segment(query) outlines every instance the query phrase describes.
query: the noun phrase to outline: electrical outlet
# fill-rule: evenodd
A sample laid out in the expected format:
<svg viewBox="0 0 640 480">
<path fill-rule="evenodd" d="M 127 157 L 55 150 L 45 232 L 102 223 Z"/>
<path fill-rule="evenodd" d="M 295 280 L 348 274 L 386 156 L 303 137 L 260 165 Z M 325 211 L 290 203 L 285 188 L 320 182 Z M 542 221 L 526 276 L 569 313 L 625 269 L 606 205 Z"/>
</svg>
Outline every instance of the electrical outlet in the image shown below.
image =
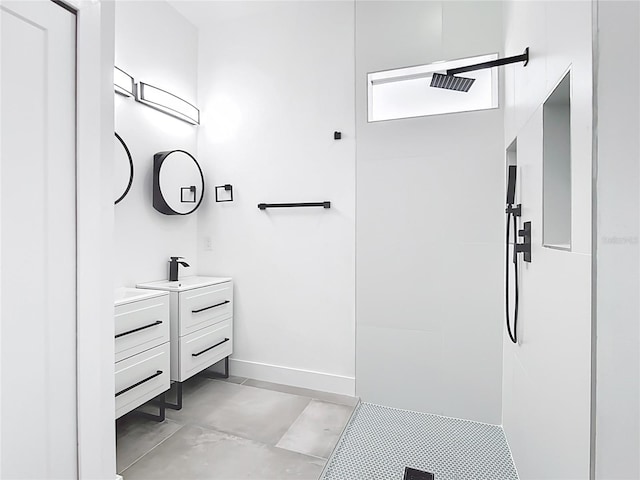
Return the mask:
<svg viewBox="0 0 640 480">
<path fill-rule="evenodd" d="M 210 236 L 206 236 L 205 239 L 205 250 L 208 251 L 212 251 L 213 249 L 213 244 L 212 239 Z"/>
</svg>

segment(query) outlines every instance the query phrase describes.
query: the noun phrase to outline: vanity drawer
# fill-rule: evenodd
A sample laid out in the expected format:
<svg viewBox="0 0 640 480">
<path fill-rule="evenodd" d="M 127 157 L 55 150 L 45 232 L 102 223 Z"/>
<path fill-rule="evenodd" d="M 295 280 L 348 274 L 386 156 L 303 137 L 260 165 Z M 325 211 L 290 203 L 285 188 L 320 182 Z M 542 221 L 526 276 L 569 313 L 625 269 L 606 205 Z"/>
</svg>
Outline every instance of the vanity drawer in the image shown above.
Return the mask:
<svg viewBox="0 0 640 480">
<path fill-rule="evenodd" d="M 170 385 L 170 349 L 169 342 L 143 352 L 121 361 L 115 364 L 115 387 L 116 419 L 169 389 Z"/>
<path fill-rule="evenodd" d="M 169 295 L 161 296 L 121 305 L 115 307 L 115 361 L 117 362 L 136 354 L 166 342 L 169 340 Z"/>
<path fill-rule="evenodd" d="M 226 319 L 232 316 L 233 308 L 233 284 L 229 282 L 219 284 L 190 290 L 179 293 L 179 313 L 180 323 L 179 336 L 183 336 L 191 333 Z"/>
<path fill-rule="evenodd" d="M 233 348 L 232 325 L 231 318 L 193 333 L 187 336 L 180 338 L 179 353 L 179 380 L 184 381 L 204 369 L 232 354 Z"/>
</svg>

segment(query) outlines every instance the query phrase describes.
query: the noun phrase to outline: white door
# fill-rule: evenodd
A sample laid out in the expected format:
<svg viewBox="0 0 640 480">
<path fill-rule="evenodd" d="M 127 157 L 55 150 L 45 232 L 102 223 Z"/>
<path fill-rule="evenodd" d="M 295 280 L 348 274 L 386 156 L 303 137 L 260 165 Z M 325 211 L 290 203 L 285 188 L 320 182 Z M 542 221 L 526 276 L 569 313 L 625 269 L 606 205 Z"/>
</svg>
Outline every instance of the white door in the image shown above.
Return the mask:
<svg viewBox="0 0 640 480">
<path fill-rule="evenodd" d="M 76 260 L 75 59 L 76 19 L 74 14 L 50 1 L 2 1 L 0 8 L 0 360 L 0 479 L 69 479 L 77 477 L 76 335 Z"/>
</svg>

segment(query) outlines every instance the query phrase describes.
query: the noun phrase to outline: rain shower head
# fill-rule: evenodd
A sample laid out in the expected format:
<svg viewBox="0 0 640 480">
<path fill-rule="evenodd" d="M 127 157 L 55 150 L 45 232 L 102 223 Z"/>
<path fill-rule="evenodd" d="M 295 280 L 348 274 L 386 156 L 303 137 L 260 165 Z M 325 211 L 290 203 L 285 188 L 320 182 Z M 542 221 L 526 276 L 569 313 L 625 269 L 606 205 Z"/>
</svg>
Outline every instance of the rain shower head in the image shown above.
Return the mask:
<svg viewBox="0 0 640 480">
<path fill-rule="evenodd" d="M 503 58 L 477 64 L 454 68 L 446 71 L 447 74 L 433 73 L 431 85 L 429 86 L 464 92 L 468 92 L 475 80 L 474 78 L 459 77 L 455 75 L 467 72 L 479 70 L 501 66 L 519 62 L 523 62 L 524 67 L 528 64 L 529 58 L 529 48 L 527 47 L 522 55 Z"/>
<path fill-rule="evenodd" d="M 433 87 L 463 92 L 468 92 L 476 79 L 472 78 L 462 77 L 450 75 L 445 75 L 438 73 L 433 73 L 432 80 L 430 86 Z"/>
</svg>

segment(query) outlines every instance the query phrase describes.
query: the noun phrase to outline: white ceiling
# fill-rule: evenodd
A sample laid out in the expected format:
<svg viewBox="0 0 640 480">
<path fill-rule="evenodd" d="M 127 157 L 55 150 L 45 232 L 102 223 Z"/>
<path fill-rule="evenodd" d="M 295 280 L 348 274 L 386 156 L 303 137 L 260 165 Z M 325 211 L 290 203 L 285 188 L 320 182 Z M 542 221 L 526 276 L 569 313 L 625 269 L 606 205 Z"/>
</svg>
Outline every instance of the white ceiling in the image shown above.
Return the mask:
<svg viewBox="0 0 640 480">
<path fill-rule="evenodd" d="M 240 0 L 167 0 L 175 9 L 192 23 L 199 29 L 209 28 L 218 23 L 236 20 L 247 16 L 261 14 L 280 8 L 291 1 L 254 0 L 250 1 Z"/>
</svg>

